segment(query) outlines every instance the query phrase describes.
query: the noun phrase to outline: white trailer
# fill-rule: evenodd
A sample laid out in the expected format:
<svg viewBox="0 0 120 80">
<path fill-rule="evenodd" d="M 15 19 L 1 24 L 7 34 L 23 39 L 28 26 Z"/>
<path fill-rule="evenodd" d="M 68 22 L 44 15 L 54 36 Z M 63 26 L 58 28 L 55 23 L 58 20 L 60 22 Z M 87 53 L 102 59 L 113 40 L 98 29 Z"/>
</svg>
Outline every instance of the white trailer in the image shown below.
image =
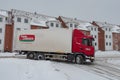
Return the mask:
<svg viewBox="0 0 120 80">
<path fill-rule="evenodd" d="M 17 34 L 15 48 L 17 50 L 21 50 L 34 51 L 53 52 L 67 53 L 71 53 L 71 51 L 72 47 L 71 49 L 72 43 L 71 44 L 72 40 L 72 30 L 60 29 L 61 30 L 57 29 L 56 30 L 50 29 L 52 30 L 46 29 L 48 30 L 42 29 L 44 30 L 29 30 L 19 31 Z M 26 36 L 30 36 L 28 35 L 33 35 L 35 36 L 35 40 L 33 41 L 28 40 L 28 38 L 31 38 Z M 20 35 L 24 37 L 23 41 L 19 39 L 18 39 Z"/>
</svg>

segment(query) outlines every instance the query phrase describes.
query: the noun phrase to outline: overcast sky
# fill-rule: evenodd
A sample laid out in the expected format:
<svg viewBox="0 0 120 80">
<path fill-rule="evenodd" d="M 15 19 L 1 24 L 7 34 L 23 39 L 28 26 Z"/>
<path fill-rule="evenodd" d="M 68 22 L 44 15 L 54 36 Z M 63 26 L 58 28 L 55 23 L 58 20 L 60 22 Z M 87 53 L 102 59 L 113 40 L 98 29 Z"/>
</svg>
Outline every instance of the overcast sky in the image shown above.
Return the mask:
<svg viewBox="0 0 120 80">
<path fill-rule="evenodd" d="M 59 16 L 64 16 L 68 17 L 75 18 L 82 20 L 89 21 L 95 21 L 106 22 L 114 24 L 120 24 L 120 0 L 0 0 L 0 9 L 8 10 L 15 9 L 27 11 L 41 13 L 39 14 L 44 14 L 46 15 L 58 17 Z"/>
</svg>

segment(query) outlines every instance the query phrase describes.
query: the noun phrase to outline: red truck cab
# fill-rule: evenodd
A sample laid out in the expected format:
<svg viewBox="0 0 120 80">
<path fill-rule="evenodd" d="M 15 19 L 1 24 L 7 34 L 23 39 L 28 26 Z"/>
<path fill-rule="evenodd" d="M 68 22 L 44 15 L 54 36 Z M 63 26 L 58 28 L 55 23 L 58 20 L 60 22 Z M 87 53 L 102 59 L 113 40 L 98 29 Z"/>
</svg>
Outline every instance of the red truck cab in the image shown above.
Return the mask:
<svg viewBox="0 0 120 80">
<path fill-rule="evenodd" d="M 91 60 L 92 63 L 94 60 L 94 52 L 95 54 L 94 50 L 95 52 L 93 44 L 94 38 L 91 36 L 87 36 L 82 33 L 83 32 L 77 29 L 76 28 L 73 32 L 73 36 L 72 47 L 72 52 L 76 54 L 76 53 L 81 54 L 84 60 L 88 59 Z"/>
</svg>

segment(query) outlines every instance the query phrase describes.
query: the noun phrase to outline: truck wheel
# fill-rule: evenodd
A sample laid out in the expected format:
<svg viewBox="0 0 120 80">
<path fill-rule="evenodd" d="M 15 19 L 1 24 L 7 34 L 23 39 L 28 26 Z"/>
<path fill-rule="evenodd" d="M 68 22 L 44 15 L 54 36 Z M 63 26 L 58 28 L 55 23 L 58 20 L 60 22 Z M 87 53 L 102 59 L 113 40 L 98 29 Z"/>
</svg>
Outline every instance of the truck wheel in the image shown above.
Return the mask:
<svg viewBox="0 0 120 80">
<path fill-rule="evenodd" d="M 44 60 L 44 55 L 39 54 L 37 57 L 38 60 Z"/>
<path fill-rule="evenodd" d="M 89 60 L 93 63 L 95 61 L 93 60 Z"/>
<path fill-rule="evenodd" d="M 76 63 L 79 64 L 83 64 L 83 57 L 81 55 L 77 55 L 75 59 Z"/>
<path fill-rule="evenodd" d="M 34 54 L 33 53 L 29 53 L 28 55 L 27 53 L 27 58 L 30 59 L 34 59 Z"/>
</svg>

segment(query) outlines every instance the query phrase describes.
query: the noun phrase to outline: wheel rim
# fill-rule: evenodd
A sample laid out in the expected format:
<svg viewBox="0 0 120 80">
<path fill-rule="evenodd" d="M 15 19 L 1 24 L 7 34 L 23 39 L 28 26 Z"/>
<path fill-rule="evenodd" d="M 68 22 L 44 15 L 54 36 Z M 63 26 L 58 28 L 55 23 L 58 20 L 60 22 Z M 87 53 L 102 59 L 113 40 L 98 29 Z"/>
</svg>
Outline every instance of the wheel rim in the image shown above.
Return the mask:
<svg viewBox="0 0 120 80">
<path fill-rule="evenodd" d="M 34 57 L 33 53 L 32 55 L 31 53 L 29 56 L 30 59 L 33 59 Z"/>
<path fill-rule="evenodd" d="M 76 63 L 78 64 L 82 64 L 82 58 L 79 54 L 76 58 Z"/>
</svg>

